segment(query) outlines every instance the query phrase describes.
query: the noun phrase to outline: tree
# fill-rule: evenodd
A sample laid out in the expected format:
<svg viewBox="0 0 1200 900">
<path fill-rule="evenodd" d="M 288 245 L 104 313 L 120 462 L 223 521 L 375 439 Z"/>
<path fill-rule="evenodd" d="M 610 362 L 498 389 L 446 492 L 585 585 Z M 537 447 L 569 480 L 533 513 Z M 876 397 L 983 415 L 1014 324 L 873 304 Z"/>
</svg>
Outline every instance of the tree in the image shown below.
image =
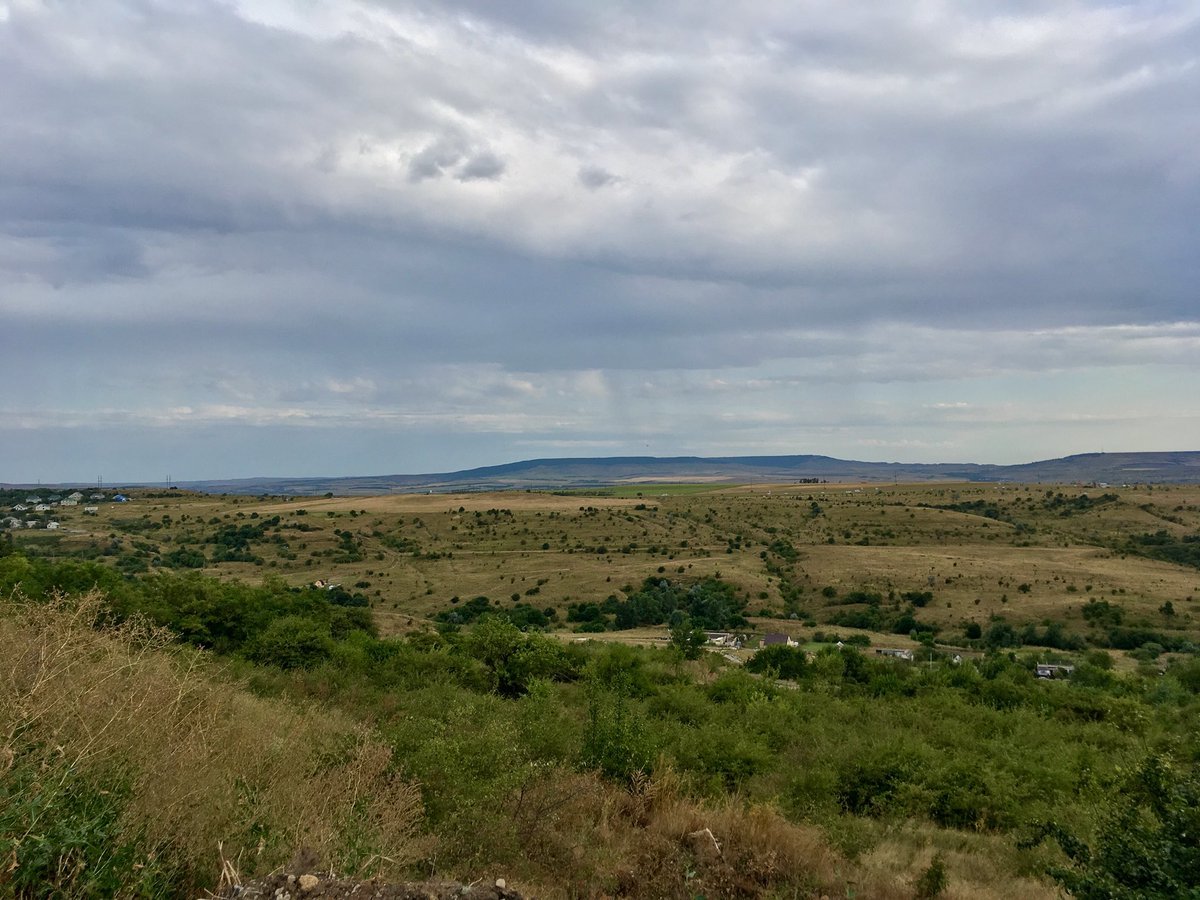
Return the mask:
<svg viewBox="0 0 1200 900">
<path fill-rule="evenodd" d="M 694 626 L 690 618 L 684 616 L 674 625 L 670 629 L 670 642 L 672 647 L 677 650 L 687 659 L 695 659 L 699 658 L 701 651 L 707 640 L 707 636 L 704 630 Z"/>
<path fill-rule="evenodd" d="M 801 679 L 806 673 L 808 666 L 806 652 L 800 648 L 781 645 L 772 645 L 761 649 L 746 663 L 745 668 L 749 671 L 757 673 L 774 672 L 778 678 L 796 681 Z"/>
<path fill-rule="evenodd" d="M 246 656 L 258 664 L 274 665 L 284 669 L 310 668 L 329 658 L 334 647 L 327 628 L 311 619 L 298 616 L 286 616 L 274 620 L 247 645 Z"/>
<path fill-rule="evenodd" d="M 532 679 L 566 676 L 571 667 L 562 647 L 548 639 L 524 633 L 508 618 L 488 613 L 482 617 L 464 643 L 465 650 L 489 669 L 492 690 L 505 696 L 514 697 L 525 694 Z"/>
</svg>

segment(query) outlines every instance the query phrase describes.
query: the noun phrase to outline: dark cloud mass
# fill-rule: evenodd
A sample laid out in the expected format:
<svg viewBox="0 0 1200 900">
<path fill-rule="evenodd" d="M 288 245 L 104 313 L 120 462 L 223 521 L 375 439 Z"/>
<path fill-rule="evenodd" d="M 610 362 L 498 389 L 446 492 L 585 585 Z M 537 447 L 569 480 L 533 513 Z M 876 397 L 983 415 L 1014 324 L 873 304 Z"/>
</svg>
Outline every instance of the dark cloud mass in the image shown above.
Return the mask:
<svg viewBox="0 0 1200 900">
<path fill-rule="evenodd" d="M 209 476 L 418 470 L 564 452 L 817 452 L 857 457 L 1007 461 L 1097 449 L 1158 449 L 1200 446 L 1200 410 L 1187 386 L 1200 376 L 1200 103 L 1200 10 L 1189 0 L 1133 3 L 919 2 L 580 3 L 393 0 L 0 1 L 0 335 L 10 376 L 0 408 L 1 480 L 95 477 L 95 468 L 125 466 L 130 479 L 159 472 L 168 456 Z"/>
</svg>

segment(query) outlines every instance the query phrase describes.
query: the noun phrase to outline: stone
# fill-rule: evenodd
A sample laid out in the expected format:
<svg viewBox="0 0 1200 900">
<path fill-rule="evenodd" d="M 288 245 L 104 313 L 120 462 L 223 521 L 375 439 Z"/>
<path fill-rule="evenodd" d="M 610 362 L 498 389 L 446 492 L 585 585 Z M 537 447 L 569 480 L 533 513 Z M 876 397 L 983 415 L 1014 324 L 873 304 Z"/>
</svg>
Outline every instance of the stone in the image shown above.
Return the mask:
<svg viewBox="0 0 1200 900">
<path fill-rule="evenodd" d="M 300 888 L 302 892 L 309 892 L 315 889 L 319 884 L 319 878 L 311 874 L 300 875 L 298 880 Z"/>
</svg>

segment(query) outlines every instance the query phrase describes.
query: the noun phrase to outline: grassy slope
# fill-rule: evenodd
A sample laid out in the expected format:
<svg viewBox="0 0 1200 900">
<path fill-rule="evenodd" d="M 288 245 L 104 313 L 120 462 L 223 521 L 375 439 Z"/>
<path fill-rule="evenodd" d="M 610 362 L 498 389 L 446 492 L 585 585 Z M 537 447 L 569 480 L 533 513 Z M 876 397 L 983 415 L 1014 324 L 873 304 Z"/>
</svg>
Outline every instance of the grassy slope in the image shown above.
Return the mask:
<svg viewBox="0 0 1200 900">
<path fill-rule="evenodd" d="M 0 660 L 5 803 L 0 805 L 0 848 L 12 862 L 0 880 L 2 896 L 180 896 L 215 887 L 236 869 L 247 876 L 277 867 L 298 847 L 311 848 L 326 863 L 345 873 L 409 875 L 421 872 L 472 878 L 503 876 L 534 895 L 550 897 L 620 893 L 631 897 L 751 896 L 784 891 L 789 896 L 854 893 L 881 898 L 912 897 L 912 886 L 940 852 L 950 873 L 950 897 L 1054 896 L 1047 885 L 1023 876 L 1032 861 L 995 835 L 955 832 L 916 823 L 902 828 L 856 819 L 832 820 L 839 851 L 821 828 L 786 821 L 772 805 L 697 796 L 693 777 L 663 765 L 654 777 L 614 783 L 573 767 L 573 755 L 557 755 L 580 707 L 570 695 L 536 691 L 516 702 L 436 683 L 374 698 L 339 680 L 344 664 L 296 678 L 273 670 L 245 670 L 260 690 L 293 698 L 269 700 L 250 694 L 203 657 L 179 651 L 144 629 L 94 630 L 99 597 L 40 604 L 0 602 Z M 339 707 L 376 720 L 377 729 L 354 724 Z M 410 777 L 419 776 L 429 808 L 424 816 Z M 855 706 L 837 704 L 826 715 L 853 719 Z M 325 695 L 325 706 L 298 699 L 314 689 Z M 787 701 L 786 717 L 806 716 L 803 706 Z M 742 712 L 747 726 L 765 711 L 751 706 Z M 391 697 L 391 715 L 376 705 Z M 824 752 L 817 745 L 792 752 Z"/>
<path fill-rule="evenodd" d="M 775 540 L 784 540 L 800 551 L 793 575 L 802 611 L 821 622 L 830 605 L 819 589 L 933 590 L 936 601 L 921 612 L 922 618 L 952 629 L 1000 614 L 1016 625 L 1054 620 L 1083 631 L 1082 606 L 1089 598 L 1119 602 L 1132 618 L 1198 638 L 1200 625 L 1190 606 L 1200 594 L 1200 571 L 1120 552 L 1130 535 L 1164 530 L 1181 535 L 1200 529 L 1200 487 L 1116 490 L 1120 500 L 1066 515 L 1046 499 L 1046 487 L 951 485 L 749 487 L 716 489 L 706 486 L 627 497 L 591 497 L 525 493 L 401 496 L 289 500 L 184 496 L 104 506 L 98 518 L 63 510 L 64 533 L 19 531 L 16 544 L 47 553 L 116 548 L 116 553 L 151 560 L 187 543 L 210 556 L 214 545 L 202 543 L 221 525 L 249 524 L 278 514 L 282 527 L 252 545 L 263 565 L 227 561 L 205 569 L 228 577 L 258 579 L 269 571 L 295 584 L 322 578 L 364 587 L 386 629 L 403 630 L 445 607 L 451 597 L 507 599 L 515 592 L 528 602 L 562 611 L 570 601 L 599 600 L 652 574 L 697 576 L 719 573 L 749 596 L 752 609 L 784 610 L 781 585 L 760 556 Z M 1003 519 L 940 507 L 989 503 Z M 352 532 L 358 559 L 339 554 L 337 530 Z M 1178 615 L 1166 619 L 1158 610 L 1170 600 Z M 1068 499 L 1086 491 L 1062 487 Z M 288 527 L 298 524 L 314 530 L 302 533 Z"/>
</svg>

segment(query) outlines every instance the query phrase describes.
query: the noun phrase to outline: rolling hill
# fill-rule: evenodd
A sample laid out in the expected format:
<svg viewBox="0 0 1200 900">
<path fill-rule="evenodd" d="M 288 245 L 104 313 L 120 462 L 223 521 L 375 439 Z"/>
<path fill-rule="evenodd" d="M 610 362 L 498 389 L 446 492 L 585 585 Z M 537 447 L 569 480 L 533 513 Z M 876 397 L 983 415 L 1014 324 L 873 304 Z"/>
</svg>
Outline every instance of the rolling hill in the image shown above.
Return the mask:
<svg viewBox="0 0 1200 900">
<path fill-rule="evenodd" d="M 1050 483 L 1200 483 L 1200 451 L 1175 452 L 1093 453 L 1007 466 L 970 463 L 919 464 L 845 460 L 819 455 L 719 457 L 625 457 L 536 459 L 445 473 L 336 477 L 273 477 L 179 482 L 179 487 L 214 493 L 273 494 L 373 494 L 518 489 L 554 490 L 647 482 L 719 482 L 723 483 L 790 482 L 813 478 L 833 482 L 905 482 L 938 481 Z"/>
</svg>

